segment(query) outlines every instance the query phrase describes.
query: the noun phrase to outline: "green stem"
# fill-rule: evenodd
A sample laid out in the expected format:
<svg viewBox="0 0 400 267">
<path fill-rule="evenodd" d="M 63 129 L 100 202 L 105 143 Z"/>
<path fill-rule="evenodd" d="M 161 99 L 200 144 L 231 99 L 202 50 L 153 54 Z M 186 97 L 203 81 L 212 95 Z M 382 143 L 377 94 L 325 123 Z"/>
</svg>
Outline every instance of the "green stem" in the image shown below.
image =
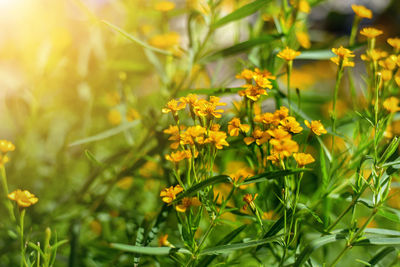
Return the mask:
<svg viewBox="0 0 400 267">
<path fill-rule="evenodd" d="M 333 133 L 332 138 L 332 142 L 331 155 L 334 155 L 335 133 L 336 135 L 336 121 L 337 117 L 336 110 L 336 104 L 338 96 L 338 92 L 339 90 L 340 84 L 343 74 L 343 60 L 340 60 L 336 77 L 336 82 L 334 92 L 333 102 L 332 125 L 332 131 Z"/>
<path fill-rule="evenodd" d="M 12 222 L 16 222 L 16 219 L 13 210 L 13 206 L 12 204 L 7 197 L 9 193 L 8 188 L 6 172 L 4 165 L 3 164 L 0 168 L 1 177 L 1 181 L 3 189 L 4 197 L 4 202 Z"/>
<path fill-rule="evenodd" d="M 26 262 L 25 256 L 25 252 L 24 235 L 24 223 L 25 209 L 22 209 L 20 213 L 20 240 L 21 258 L 20 265 L 21 267 L 26 266 L 28 266 Z"/>
<path fill-rule="evenodd" d="M 291 94 L 290 83 L 292 70 L 293 62 L 292 60 L 291 60 L 287 62 L 287 90 L 288 106 L 290 114 L 292 114 L 291 107 Z"/>
</svg>

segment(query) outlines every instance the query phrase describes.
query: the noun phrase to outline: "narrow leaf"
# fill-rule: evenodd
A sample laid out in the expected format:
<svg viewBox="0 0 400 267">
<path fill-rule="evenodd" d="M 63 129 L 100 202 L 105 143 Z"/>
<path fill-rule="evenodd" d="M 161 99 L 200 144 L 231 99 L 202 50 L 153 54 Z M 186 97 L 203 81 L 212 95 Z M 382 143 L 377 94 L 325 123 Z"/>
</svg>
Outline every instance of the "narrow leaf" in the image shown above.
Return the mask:
<svg viewBox="0 0 400 267">
<path fill-rule="evenodd" d="M 368 263 L 371 264 L 368 266 L 373 266 L 377 264 L 389 254 L 394 251 L 397 250 L 393 247 L 386 247 L 379 251 Z"/>
<path fill-rule="evenodd" d="M 111 243 L 110 246 L 115 249 L 127 252 L 142 254 L 151 255 L 167 255 L 173 253 L 177 253 L 192 254 L 187 249 L 181 248 L 160 247 L 146 247 L 134 246 L 125 244 L 117 243 Z"/>
<path fill-rule="evenodd" d="M 374 238 L 370 238 L 364 239 L 354 243 L 353 245 L 356 246 L 361 246 L 380 245 L 400 245 L 400 237 L 398 238 L 389 238 L 378 237 Z"/>
<path fill-rule="evenodd" d="M 240 185 L 244 185 L 249 184 L 263 182 L 267 181 L 271 179 L 283 177 L 294 174 L 309 171 L 311 171 L 311 169 L 306 169 L 302 168 L 302 169 L 282 170 L 274 171 L 270 171 L 260 174 L 254 176 L 250 178 L 244 180 Z"/>
</svg>

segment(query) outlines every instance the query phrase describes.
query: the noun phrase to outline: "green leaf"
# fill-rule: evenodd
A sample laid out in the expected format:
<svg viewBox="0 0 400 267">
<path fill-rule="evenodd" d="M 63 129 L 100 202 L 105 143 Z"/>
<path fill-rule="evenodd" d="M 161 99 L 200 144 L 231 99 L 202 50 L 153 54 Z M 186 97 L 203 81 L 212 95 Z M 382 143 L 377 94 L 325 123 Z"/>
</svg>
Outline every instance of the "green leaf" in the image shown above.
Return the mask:
<svg viewBox="0 0 400 267">
<path fill-rule="evenodd" d="M 228 234 L 216 244 L 218 246 L 226 244 L 228 244 L 239 234 L 248 226 L 246 225 L 241 225 L 243 226 L 238 227 Z M 216 257 L 216 255 L 207 255 L 199 262 L 198 266 L 208 266 Z"/>
<path fill-rule="evenodd" d="M 385 163 L 396 150 L 397 152 L 397 148 L 399 147 L 400 142 L 400 138 L 396 136 L 393 139 L 383 154 L 378 163 L 378 164 Z"/>
<path fill-rule="evenodd" d="M 238 87 L 226 88 L 223 87 L 219 88 L 205 88 L 191 89 L 180 91 L 179 90 L 178 96 L 185 96 L 191 93 L 196 94 L 213 95 L 217 95 L 229 93 L 236 93 L 241 90 L 243 90 L 243 87 Z"/>
<path fill-rule="evenodd" d="M 400 212 L 399 210 L 387 207 L 383 207 L 383 209 L 379 209 L 378 214 L 390 220 L 395 222 L 400 223 Z"/>
<path fill-rule="evenodd" d="M 203 181 L 197 184 L 186 190 L 182 193 L 178 195 L 174 201 L 174 203 L 179 202 L 182 198 L 190 196 L 194 194 L 204 188 L 211 185 L 222 183 L 230 183 L 233 181 L 232 180 L 229 176 L 225 175 L 218 175 Z"/>
<path fill-rule="evenodd" d="M 96 158 L 90 151 L 86 149 L 85 152 L 86 157 L 95 164 L 99 166 L 100 166 L 104 165 L 99 161 Z"/>
<path fill-rule="evenodd" d="M 381 250 L 370 260 L 367 262 L 371 265 L 368 266 L 373 266 L 377 264 L 384 258 L 389 254 L 394 251 L 397 250 L 393 247 L 386 247 Z"/>
<path fill-rule="evenodd" d="M 317 249 L 327 244 L 336 242 L 345 239 L 346 235 L 343 233 L 339 233 L 332 235 L 324 236 L 312 241 L 309 245 L 304 248 L 298 257 L 293 266 L 298 267 L 303 266 L 303 265 L 308 259 L 312 253 L 313 252 Z"/>
<path fill-rule="evenodd" d="M 251 39 L 234 45 L 230 47 L 226 48 L 214 53 L 211 55 L 204 58 L 203 61 L 207 62 L 209 61 L 213 61 L 219 58 L 223 58 L 236 54 L 246 51 L 249 49 L 254 47 L 260 45 L 271 42 L 271 41 L 276 40 L 282 37 L 284 35 L 282 34 L 273 34 L 269 35 L 266 35 Z"/>
<path fill-rule="evenodd" d="M 320 165 L 322 177 L 322 185 L 325 190 L 326 190 L 328 186 L 329 178 L 328 174 L 326 161 L 325 154 L 324 150 L 322 145 L 320 145 Z"/>
<path fill-rule="evenodd" d="M 241 19 L 250 15 L 258 11 L 259 11 L 259 9 L 271 1 L 269 0 L 257 0 L 253 2 L 248 4 L 241 7 L 224 17 L 215 22 L 210 28 L 215 29 L 224 25 L 231 22 Z"/>
<path fill-rule="evenodd" d="M 119 33 L 128 39 L 140 45 L 145 48 L 153 51 L 156 52 L 167 55 L 172 55 L 172 53 L 168 51 L 162 50 L 158 48 L 151 46 L 148 44 L 140 40 L 134 36 L 128 33 L 122 29 L 115 25 L 107 21 L 103 20 L 102 21 L 103 23 Z"/>
<path fill-rule="evenodd" d="M 105 139 L 120 133 L 131 128 L 135 127 L 138 123 L 138 121 L 132 121 L 134 122 L 129 122 L 110 129 L 95 135 L 82 139 L 75 141 L 68 145 L 70 146 L 70 147 L 78 145 L 84 144 L 101 140 Z"/>
<path fill-rule="evenodd" d="M 335 54 L 330 50 L 315 50 L 313 51 L 302 51 L 301 54 L 295 59 L 318 60 L 325 60 L 330 59 L 330 58 L 335 56 Z"/>
<path fill-rule="evenodd" d="M 276 241 L 281 237 L 285 235 L 278 235 L 276 236 L 275 236 L 259 240 L 252 241 L 248 242 L 232 244 L 227 245 L 223 245 L 205 249 L 199 253 L 200 256 L 203 255 L 217 254 L 230 253 L 234 251 L 249 248 L 258 246 Z"/>
<path fill-rule="evenodd" d="M 191 252 L 186 249 L 182 248 L 159 247 L 147 247 L 135 246 L 126 244 L 116 243 L 112 243 L 111 242 L 110 247 L 115 249 L 127 252 L 135 253 L 149 255 L 167 255 L 173 253 L 178 253 L 191 254 Z"/>
<path fill-rule="evenodd" d="M 374 228 L 367 228 L 363 231 L 366 233 L 371 234 L 375 234 L 389 236 L 395 236 L 400 237 L 400 231 L 390 230 L 391 229 Z"/>
<path fill-rule="evenodd" d="M 400 157 L 395 160 L 391 162 L 384 163 L 382 166 L 383 167 L 388 167 L 390 166 L 395 169 L 400 169 Z"/>
<path fill-rule="evenodd" d="M 361 240 L 352 244 L 355 246 L 361 246 L 380 245 L 400 245 L 400 237 L 396 238 L 391 238 L 378 237 L 374 238 L 369 238 Z"/>
<path fill-rule="evenodd" d="M 250 178 L 244 180 L 240 185 L 244 185 L 254 183 L 264 182 L 269 180 L 271 179 L 283 177 L 294 174 L 304 172 L 311 171 L 313 170 L 309 169 L 301 168 L 302 169 L 282 170 L 274 171 L 270 171 L 260 174 L 254 176 Z"/>
</svg>

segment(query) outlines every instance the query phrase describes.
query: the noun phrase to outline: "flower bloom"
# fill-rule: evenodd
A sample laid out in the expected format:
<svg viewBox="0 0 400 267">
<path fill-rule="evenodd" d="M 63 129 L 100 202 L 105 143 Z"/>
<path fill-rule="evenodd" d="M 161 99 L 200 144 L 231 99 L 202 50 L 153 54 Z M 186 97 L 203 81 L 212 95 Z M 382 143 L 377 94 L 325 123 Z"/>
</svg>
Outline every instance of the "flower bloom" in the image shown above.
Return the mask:
<svg viewBox="0 0 400 267">
<path fill-rule="evenodd" d="M 309 37 L 309 36 L 306 32 L 302 31 L 297 31 L 296 34 L 296 38 L 302 48 L 309 49 L 311 47 L 311 43 Z"/>
<path fill-rule="evenodd" d="M 193 198 L 185 197 L 184 197 L 181 202 L 182 203 L 176 206 L 176 210 L 179 212 L 185 212 L 187 209 L 188 208 L 192 206 L 201 206 L 201 203 L 197 197 L 191 197 Z"/>
<path fill-rule="evenodd" d="M 374 50 L 369 50 L 364 54 L 361 55 L 361 59 L 364 61 L 373 61 L 373 62 L 377 61 L 382 58 L 384 58 L 388 56 L 388 53 L 385 51 L 384 51 L 377 49 L 372 49 Z"/>
<path fill-rule="evenodd" d="M 353 62 L 348 59 L 355 56 L 351 50 L 347 49 L 342 46 L 338 47 L 340 48 L 332 48 L 332 52 L 337 55 L 337 57 L 333 57 L 329 59 L 337 65 L 341 65 L 339 64 L 342 63 L 342 66 L 345 67 L 354 67 L 354 62 Z"/>
<path fill-rule="evenodd" d="M 180 130 L 183 130 L 184 128 L 183 126 L 179 127 L 182 128 L 179 130 L 178 126 L 172 125 L 170 125 L 169 128 L 164 130 L 163 132 L 166 134 L 167 134 L 171 135 L 168 140 L 173 141 L 173 142 L 170 146 L 171 149 L 177 149 L 179 146 L 181 138 L 180 134 Z"/>
<path fill-rule="evenodd" d="M 120 112 L 116 109 L 113 109 L 109 111 L 107 118 L 110 124 L 115 126 L 120 124 L 122 120 L 122 117 Z"/>
<path fill-rule="evenodd" d="M 175 199 L 176 199 L 176 195 L 183 191 L 183 188 L 179 185 L 174 186 L 176 187 L 172 186 L 168 188 L 163 189 L 160 193 L 160 197 L 162 197 L 162 201 L 169 204 L 170 203 Z"/>
<path fill-rule="evenodd" d="M 300 125 L 296 120 L 295 117 L 290 116 L 280 121 L 281 127 L 282 127 L 287 131 L 293 133 L 300 133 L 303 129 Z"/>
<path fill-rule="evenodd" d="M 366 36 L 368 38 L 372 39 L 382 34 L 384 32 L 382 31 L 372 27 L 367 27 L 363 28 L 360 32 L 360 34 Z"/>
<path fill-rule="evenodd" d="M 301 54 L 301 52 L 297 51 L 294 50 L 288 47 L 285 48 L 285 49 L 278 53 L 278 57 L 283 59 L 287 61 L 291 61 L 293 60 Z"/>
<path fill-rule="evenodd" d="M 252 71 L 248 69 L 244 69 L 241 73 L 236 75 L 235 78 L 240 79 L 245 79 L 247 81 L 251 81 L 251 78 L 252 80 L 254 74 L 253 71 Z"/>
<path fill-rule="evenodd" d="M 229 175 L 230 176 L 232 180 L 234 185 L 236 185 L 239 183 L 240 183 L 249 177 L 254 175 L 254 173 L 252 169 L 246 168 L 242 168 L 237 171 L 236 172 Z M 248 186 L 246 185 L 241 185 L 240 188 L 242 189 L 244 189 Z"/>
<path fill-rule="evenodd" d="M 250 130 L 250 126 L 247 124 L 241 124 L 240 119 L 238 118 L 233 118 L 228 124 L 228 132 L 230 136 L 237 136 L 239 135 L 239 131 L 241 131 L 245 133 L 249 131 Z"/>
<path fill-rule="evenodd" d="M 16 150 L 15 149 L 15 145 L 11 142 L 6 140 L 0 140 L 0 151 L 5 154 L 6 153 L 12 151 Z"/>
<path fill-rule="evenodd" d="M 30 206 L 33 205 L 38 202 L 38 198 L 27 190 L 22 190 L 18 189 L 12 192 L 13 193 L 8 194 L 8 198 L 11 200 L 15 201 L 19 207 L 25 208 Z"/>
<path fill-rule="evenodd" d="M 229 143 L 226 141 L 227 135 L 225 132 L 221 131 L 209 131 L 209 135 L 208 137 L 205 141 L 205 143 L 209 143 L 214 144 L 215 148 L 219 149 L 223 149 L 223 146 L 229 146 Z"/>
<path fill-rule="evenodd" d="M 166 235 L 161 235 L 158 240 L 159 247 L 167 246 L 171 246 L 170 242 L 168 240 L 168 234 L 164 234 Z"/>
<path fill-rule="evenodd" d="M 168 1 L 163 1 L 156 3 L 154 7 L 155 10 L 163 12 L 167 12 L 174 9 L 175 7 L 175 3 Z"/>
<path fill-rule="evenodd" d="M 361 18 L 366 18 L 371 19 L 373 15 L 371 10 L 367 8 L 366 7 L 361 5 L 357 5 L 353 4 L 352 7 L 352 9 L 357 16 Z"/>
<path fill-rule="evenodd" d="M 273 146 L 272 152 L 272 155 L 276 153 L 279 159 L 283 159 L 284 157 L 288 157 L 294 153 L 298 152 L 299 148 L 298 143 L 295 141 L 291 139 L 285 139 L 279 140 L 275 139 L 270 141 Z"/>
<path fill-rule="evenodd" d="M 315 162 L 315 160 L 310 154 L 304 153 L 294 153 L 293 156 L 299 166 L 302 167 L 308 164 Z"/>
<path fill-rule="evenodd" d="M 191 158 L 190 150 L 189 153 L 185 150 L 186 151 L 180 151 L 172 152 L 171 154 L 167 154 L 165 157 L 165 159 L 172 162 L 176 164 L 183 160 L 183 159 L 190 158 Z"/>
<path fill-rule="evenodd" d="M 247 97 L 249 100 L 256 101 L 262 96 L 260 95 L 267 95 L 267 91 L 263 88 L 258 86 L 259 85 L 246 84 L 242 86 L 246 90 L 242 90 L 237 93 L 241 96 Z M 272 84 L 271 87 L 272 89 Z"/>
<path fill-rule="evenodd" d="M 155 47 L 162 49 L 170 49 L 178 45 L 180 40 L 180 36 L 178 33 L 174 32 L 170 32 L 168 33 L 162 34 L 153 36 L 149 41 L 149 44 Z"/>
<path fill-rule="evenodd" d="M 187 128 L 187 130 L 183 133 L 181 135 L 181 144 L 186 145 L 195 145 L 195 143 L 202 144 L 204 143 L 204 134 L 206 133 L 206 129 L 203 127 L 199 125 L 195 125 L 197 126 L 192 126 Z"/>
<path fill-rule="evenodd" d="M 397 38 L 389 38 L 387 39 L 387 43 L 393 47 L 396 51 L 400 50 L 400 38 L 396 37 Z"/>
<path fill-rule="evenodd" d="M 320 136 L 322 134 L 326 134 L 327 132 L 323 125 L 322 124 L 319 120 L 317 121 L 311 121 L 311 123 L 306 120 L 304 122 L 307 127 L 311 129 L 311 131 L 315 133 L 316 135 Z"/>
<path fill-rule="evenodd" d="M 261 145 L 267 142 L 270 138 L 270 136 L 267 131 L 263 131 L 259 128 L 256 128 L 253 132 L 251 137 L 246 137 L 244 138 L 244 142 L 248 145 L 253 144 L 251 143 L 256 142 L 256 144 L 260 146 Z"/>
<path fill-rule="evenodd" d="M 389 97 L 383 102 L 383 106 L 388 112 L 393 113 L 394 113 L 400 110 L 399 103 L 399 99 L 395 97 Z"/>
<path fill-rule="evenodd" d="M 225 112 L 224 111 L 223 109 L 217 109 L 217 106 L 226 105 L 226 103 L 220 102 L 218 97 L 211 97 L 209 101 L 203 99 L 199 100 L 197 104 L 194 109 L 195 114 L 200 117 L 205 117 L 210 120 L 214 118 L 220 118 L 222 117 L 221 113 Z"/>
<path fill-rule="evenodd" d="M 167 103 L 165 108 L 162 109 L 162 113 L 168 114 L 166 113 L 172 112 L 172 113 L 174 117 L 177 116 L 177 112 L 180 110 L 184 109 L 186 106 L 186 104 L 178 101 L 174 99 L 172 99 Z"/>
<path fill-rule="evenodd" d="M 256 207 L 254 201 L 257 197 L 258 196 L 257 192 L 254 196 L 250 194 L 246 194 L 243 198 L 243 200 L 246 204 L 243 207 L 244 210 L 246 210 L 249 205 L 253 211 L 254 209 L 255 211 Z"/>
</svg>

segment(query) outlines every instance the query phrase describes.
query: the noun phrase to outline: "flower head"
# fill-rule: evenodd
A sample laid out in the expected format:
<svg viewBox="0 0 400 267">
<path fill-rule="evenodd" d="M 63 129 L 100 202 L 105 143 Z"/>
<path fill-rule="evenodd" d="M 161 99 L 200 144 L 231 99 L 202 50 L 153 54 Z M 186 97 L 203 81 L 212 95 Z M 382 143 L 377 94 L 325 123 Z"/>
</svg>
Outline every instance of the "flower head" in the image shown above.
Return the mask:
<svg viewBox="0 0 400 267">
<path fill-rule="evenodd" d="M 388 56 L 388 53 L 385 51 L 383 51 L 378 49 L 374 49 L 372 50 L 368 50 L 366 53 L 361 55 L 361 59 L 364 61 L 372 61 L 374 62 L 379 60 Z"/>
<path fill-rule="evenodd" d="M 202 144 L 204 143 L 204 134 L 206 133 L 206 129 L 203 127 L 199 125 L 195 125 L 197 126 L 192 126 L 187 128 L 187 130 L 183 133 L 181 135 L 181 144 L 186 145 L 195 145 L 195 143 Z"/>
<path fill-rule="evenodd" d="M 205 143 L 210 143 L 214 145 L 216 149 L 223 149 L 223 146 L 229 146 L 229 143 L 226 141 L 227 135 L 225 132 L 221 131 L 209 131 L 209 133 L 208 137 L 205 141 Z"/>
<path fill-rule="evenodd" d="M 246 90 L 242 90 L 237 93 L 241 96 L 243 96 L 253 101 L 257 101 L 261 96 L 262 95 L 267 95 L 267 91 L 263 88 L 257 85 L 247 84 L 246 84 L 242 86 Z M 271 87 L 272 89 L 272 84 Z"/>
<path fill-rule="evenodd" d="M 372 27 L 367 27 L 363 28 L 360 32 L 360 34 L 366 36 L 366 37 L 371 39 L 375 38 L 383 33 L 384 32 L 380 30 Z"/>
<path fill-rule="evenodd" d="M 198 101 L 196 107 L 195 105 L 194 111 L 196 115 L 201 117 L 205 117 L 210 120 L 214 118 L 220 118 L 222 117 L 221 113 L 225 112 L 224 111 L 223 109 L 217 109 L 217 106 L 223 105 L 227 105 L 225 103 L 219 102 L 219 98 L 217 97 L 211 97 L 209 101 L 202 99 Z"/>
<path fill-rule="evenodd" d="M 171 145 L 170 144 L 170 148 L 175 149 L 176 149 L 179 147 L 181 138 L 180 131 L 184 130 L 184 126 L 180 126 L 180 130 L 177 125 L 170 125 L 169 128 L 164 130 L 163 132 L 166 134 L 167 134 L 171 135 L 168 140 L 173 141 Z"/>
<path fill-rule="evenodd" d="M 233 118 L 228 124 L 228 132 L 230 136 L 238 136 L 240 131 L 244 133 L 248 132 L 250 130 L 250 126 L 247 124 L 241 124 L 241 122 L 239 118 Z"/>
<path fill-rule="evenodd" d="M 162 197 L 162 201 L 169 204 L 170 203 L 174 200 L 176 199 L 176 195 L 183 191 L 183 188 L 179 185 L 174 186 L 176 187 L 172 186 L 168 188 L 163 189 L 160 193 L 160 197 Z"/>
<path fill-rule="evenodd" d="M 159 1 L 161 2 L 157 2 L 154 7 L 155 10 L 163 12 L 167 12 L 174 9 L 175 7 L 175 3 L 168 1 Z"/>
<path fill-rule="evenodd" d="M 252 136 L 250 137 L 245 137 L 244 139 L 244 143 L 245 141 L 246 145 L 249 145 L 254 142 L 259 146 L 267 142 L 270 138 L 270 136 L 267 131 L 263 131 L 259 128 L 257 128 L 252 132 Z"/>
<path fill-rule="evenodd" d="M 257 192 L 254 196 L 250 194 L 245 194 L 243 198 L 243 200 L 246 204 L 243 207 L 244 210 L 246 210 L 249 205 L 253 211 L 256 207 L 254 201 L 257 197 L 258 196 Z"/>
<path fill-rule="evenodd" d="M 236 172 L 229 175 L 231 178 L 234 184 L 236 185 L 239 183 L 240 183 L 249 177 L 254 175 L 254 173 L 252 169 L 246 168 L 242 168 L 236 171 Z M 243 189 L 247 186 L 245 185 L 243 185 L 239 187 Z"/>
<path fill-rule="evenodd" d="M 252 80 L 254 74 L 253 71 L 252 71 L 248 69 L 244 69 L 243 71 L 235 76 L 238 79 L 245 79 L 247 81 L 251 81 L 251 78 Z"/>
<path fill-rule="evenodd" d="M 15 150 L 15 146 L 12 142 L 5 140 L 0 140 L 0 151 L 5 154 L 5 153 L 10 152 Z"/>
<path fill-rule="evenodd" d="M 319 136 L 322 134 L 326 134 L 327 132 L 323 125 L 322 124 L 319 120 L 317 122 L 316 120 L 312 121 L 311 122 L 311 123 L 306 120 L 304 122 L 307 127 L 311 129 L 311 131 L 315 134 Z"/>
<path fill-rule="evenodd" d="M 170 112 L 172 113 L 174 118 L 177 118 L 178 114 L 178 111 L 184 109 L 186 106 L 186 104 L 182 102 L 178 101 L 174 99 L 171 99 L 162 110 L 162 113 L 166 114 Z"/>
<path fill-rule="evenodd" d="M 278 53 L 278 57 L 283 59 L 287 61 L 291 61 L 293 60 L 301 54 L 301 52 L 297 51 L 294 50 L 288 47 L 285 48 L 285 49 Z"/>
<path fill-rule="evenodd" d="M 159 247 L 167 246 L 171 246 L 171 244 L 168 240 L 168 234 L 164 234 L 166 235 L 161 235 L 158 240 Z"/>
<path fill-rule="evenodd" d="M 13 193 L 8 194 L 8 198 L 11 200 L 15 201 L 19 207 L 24 208 L 31 206 L 38 202 L 38 198 L 27 190 L 22 190 L 18 189 L 12 192 Z"/>
<path fill-rule="evenodd" d="M 170 49 L 175 47 L 179 44 L 180 40 L 180 36 L 178 33 L 174 32 L 168 32 L 170 33 L 161 34 L 153 36 L 149 41 L 149 44 L 155 47 L 162 49 Z"/>
<path fill-rule="evenodd" d="M 121 123 L 122 119 L 121 113 L 117 109 L 113 109 L 109 111 L 107 118 L 110 124 L 115 125 L 119 125 Z"/>
<path fill-rule="evenodd" d="M 399 51 L 400 49 L 400 38 L 396 37 L 394 38 L 389 38 L 387 39 L 387 43 L 393 47 L 396 51 Z"/>
<path fill-rule="evenodd" d="M 399 102 L 400 102 L 398 98 L 394 97 L 389 97 L 383 102 L 383 106 L 387 111 L 391 113 L 396 113 L 394 112 L 400 111 Z"/>
<path fill-rule="evenodd" d="M 303 129 L 300 125 L 296 120 L 295 117 L 290 116 L 280 121 L 281 128 L 282 127 L 287 131 L 293 133 L 300 133 Z"/>
<path fill-rule="evenodd" d="M 181 204 L 180 204 L 176 206 L 176 210 L 179 212 L 185 212 L 187 209 L 188 208 L 192 206 L 201 206 L 201 203 L 197 197 L 193 197 L 189 198 L 190 197 L 185 197 L 181 200 Z"/>
<path fill-rule="evenodd" d="M 165 157 L 165 159 L 174 163 L 177 164 L 181 161 L 187 158 L 190 158 L 190 154 L 191 155 L 189 152 L 189 157 L 187 151 L 178 151 L 174 152 L 170 153 L 172 154 L 167 154 Z"/>
<path fill-rule="evenodd" d="M 341 62 L 342 64 L 342 66 L 345 67 L 354 67 L 354 62 L 353 62 L 348 59 L 355 56 L 353 52 L 351 50 L 347 49 L 342 46 L 338 47 L 340 48 L 332 48 L 332 52 L 336 54 L 338 56 L 336 57 L 332 57 L 330 60 L 339 66 Z"/>
<path fill-rule="evenodd" d="M 308 164 L 315 162 L 315 160 L 310 154 L 304 153 L 294 153 L 293 156 L 299 166 L 302 167 Z"/>
<path fill-rule="evenodd" d="M 311 46 L 311 44 L 309 36 L 306 32 L 302 31 L 296 31 L 296 38 L 302 48 L 309 49 Z"/>
<path fill-rule="evenodd" d="M 364 6 L 360 5 L 357 5 L 353 4 L 352 7 L 353 10 L 358 17 L 362 18 L 366 18 L 371 19 L 373 14 L 372 15 L 372 11 Z"/>
</svg>

